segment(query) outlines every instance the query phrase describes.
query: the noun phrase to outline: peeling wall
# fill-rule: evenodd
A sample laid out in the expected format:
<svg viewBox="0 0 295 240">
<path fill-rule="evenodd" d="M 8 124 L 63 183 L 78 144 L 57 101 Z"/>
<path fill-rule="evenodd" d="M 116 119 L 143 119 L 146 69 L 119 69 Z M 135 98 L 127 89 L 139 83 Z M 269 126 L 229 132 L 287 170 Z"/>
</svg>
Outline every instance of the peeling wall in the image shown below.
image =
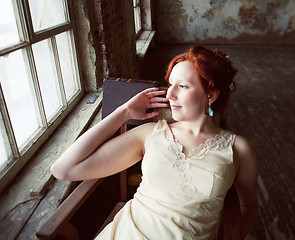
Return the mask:
<svg viewBox="0 0 295 240">
<path fill-rule="evenodd" d="M 134 77 L 136 62 L 136 55 L 135 34 L 134 29 L 133 8 L 132 1 L 110 0 L 101 0 L 101 5 L 104 37 L 106 62 L 107 61 L 108 76 L 117 77 L 127 78 Z"/>
<path fill-rule="evenodd" d="M 97 76 L 97 72 L 98 73 L 103 71 L 97 71 L 96 66 L 96 52 L 93 46 L 92 42 L 89 38 L 90 30 L 90 23 L 87 9 L 83 0 L 72 1 L 73 11 L 74 15 L 72 20 L 75 22 L 76 41 L 79 59 L 80 71 L 81 76 L 83 85 L 86 91 L 94 91 L 97 87 L 97 83 L 96 78 L 102 78 L 102 76 Z"/>
<path fill-rule="evenodd" d="M 136 52 L 133 13 L 132 1 L 108 0 L 77 0 L 72 3 L 74 15 L 72 16 L 75 23 L 76 33 L 76 39 L 78 47 L 80 70 L 82 77 L 82 81 L 86 91 L 95 91 L 101 86 L 104 78 L 110 76 L 117 77 L 135 78 L 137 73 L 136 64 Z"/>
<path fill-rule="evenodd" d="M 161 0 L 156 1 L 157 30 L 159 40 L 164 42 L 189 43 L 199 41 L 219 43 L 229 42 L 236 43 L 281 43 L 294 44 L 295 40 L 295 0 L 219 0 L 171 0 L 169 1 Z"/>
</svg>

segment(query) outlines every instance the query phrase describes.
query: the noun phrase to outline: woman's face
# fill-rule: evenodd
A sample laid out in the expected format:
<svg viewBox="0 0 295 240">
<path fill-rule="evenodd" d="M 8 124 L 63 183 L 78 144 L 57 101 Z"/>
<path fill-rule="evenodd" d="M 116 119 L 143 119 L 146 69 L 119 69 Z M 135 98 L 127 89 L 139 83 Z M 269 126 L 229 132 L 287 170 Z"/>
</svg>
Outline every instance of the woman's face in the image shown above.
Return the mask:
<svg viewBox="0 0 295 240">
<path fill-rule="evenodd" d="M 202 89 L 199 79 L 194 66 L 191 62 L 187 61 L 178 63 L 174 66 L 171 72 L 169 79 L 169 83 L 170 85 L 167 91 L 167 97 L 169 100 L 172 112 L 172 116 L 174 120 L 179 121 L 193 121 L 198 119 L 201 115 L 205 114 L 206 95 Z"/>
</svg>

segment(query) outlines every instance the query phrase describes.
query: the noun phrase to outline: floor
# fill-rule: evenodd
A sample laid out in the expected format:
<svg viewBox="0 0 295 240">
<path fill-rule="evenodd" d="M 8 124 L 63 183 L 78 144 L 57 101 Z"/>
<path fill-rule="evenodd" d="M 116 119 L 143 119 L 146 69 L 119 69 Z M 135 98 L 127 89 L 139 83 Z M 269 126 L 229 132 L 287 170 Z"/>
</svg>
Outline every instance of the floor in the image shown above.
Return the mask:
<svg viewBox="0 0 295 240">
<path fill-rule="evenodd" d="M 231 95 L 231 101 L 228 111 L 228 128 L 239 134 L 247 137 L 253 145 L 259 158 L 259 166 L 260 172 L 258 182 L 259 213 L 255 224 L 246 239 L 250 240 L 254 239 L 275 240 L 295 239 L 295 160 L 294 154 L 295 150 L 295 121 L 294 117 L 295 111 L 295 46 L 241 45 L 207 45 L 211 49 L 218 48 L 227 53 L 239 71 L 236 77 L 237 90 Z M 142 64 L 141 69 L 142 74 L 141 78 L 162 81 L 169 61 L 176 55 L 185 51 L 190 47 L 187 45 L 162 45 L 150 51 L 146 59 Z"/>
</svg>

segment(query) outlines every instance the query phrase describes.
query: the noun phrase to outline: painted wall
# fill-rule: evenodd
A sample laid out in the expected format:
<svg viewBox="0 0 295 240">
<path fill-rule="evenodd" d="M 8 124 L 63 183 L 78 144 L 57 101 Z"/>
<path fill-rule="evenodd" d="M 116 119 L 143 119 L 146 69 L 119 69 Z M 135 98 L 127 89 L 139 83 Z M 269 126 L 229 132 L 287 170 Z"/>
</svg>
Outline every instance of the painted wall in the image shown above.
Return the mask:
<svg viewBox="0 0 295 240">
<path fill-rule="evenodd" d="M 199 41 L 218 43 L 230 42 L 237 43 L 280 43 L 295 44 L 295 0 L 199 0 L 157 0 L 156 5 L 157 27 L 158 39 L 165 42 L 188 43 Z"/>
<path fill-rule="evenodd" d="M 135 35 L 134 31 L 133 8 L 132 1 L 108 0 L 77 0 L 73 1 L 73 20 L 75 21 L 76 37 L 80 62 L 80 70 L 82 73 L 82 79 L 86 91 L 95 91 L 101 86 L 104 78 L 109 76 L 127 78 L 136 78 L 137 74 L 136 59 Z"/>
</svg>

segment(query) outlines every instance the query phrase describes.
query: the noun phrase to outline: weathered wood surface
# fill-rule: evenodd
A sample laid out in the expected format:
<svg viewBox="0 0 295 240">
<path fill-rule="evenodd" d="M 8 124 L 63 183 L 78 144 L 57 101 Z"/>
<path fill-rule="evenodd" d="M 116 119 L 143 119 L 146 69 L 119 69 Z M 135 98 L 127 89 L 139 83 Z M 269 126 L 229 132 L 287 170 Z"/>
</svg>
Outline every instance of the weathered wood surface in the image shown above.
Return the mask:
<svg viewBox="0 0 295 240">
<path fill-rule="evenodd" d="M 91 120 L 96 114 L 101 104 L 102 94 L 100 94 L 100 98 L 94 104 L 87 104 L 86 102 L 93 93 L 85 96 L 74 111 L 75 113 L 68 117 L 61 125 L 57 131 L 40 150 L 28 165 L 19 175 L 8 189 L 0 195 L 0 239 L 36 239 L 35 234 L 40 224 L 52 213 L 71 189 L 72 186 L 70 182 L 62 182 L 56 183 L 46 196 L 45 194 L 49 187 L 48 183 L 53 184 L 52 177 L 48 171 L 51 164 L 86 128 L 89 124 Z M 43 188 L 47 185 L 47 189 Z"/>
<path fill-rule="evenodd" d="M 295 142 L 294 138 L 295 134 L 295 46 L 263 45 L 256 46 L 252 45 L 217 45 L 207 45 L 211 49 L 218 48 L 226 52 L 235 64 L 239 71 L 236 78 L 237 89 L 232 95 L 228 113 L 228 128 L 239 134 L 247 137 L 252 143 L 258 154 L 260 171 L 258 195 L 259 199 L 259 212 L 256 222 L 246 240 L 258 239 L 269 240 L 290 240 L 295 239 L 295 189 L 294 185 L 295 179 Z M 142 78 L 163 81 L 167 64 L 174 56 L 187 50 L 190 45 L 166 45 L 159 47 L 150 53 L 142 65 Z"/>
<path fill-rule="evenodd" d="M 90 180 L 84 181 L 70 194 L 70 196 L 65 199 L 61 205 L 61 208 L 58 208 L 54 213 L 54 215 L 51 215 L 45 225 L 44 222 L 40 225 L 40 219 L 45 220 L 40 217 L 34 217 L 31 222 L 35 223 L 37 218 L 39 224 L 30 225 L 34 226 L 39 225 L 37 236 L 42 239 L 46 236 L 46 239 L 52 239 L 57 236 L 59 232 L 65 228 L 73 216 L 75 214 L 88 198 L 103 181 L 105 179 L 94 179 Z M 42 207 L 36 210 L 34 214 L 35 216 L 37 211 L 43 213 L 44 209 L 48 209 L 46 205 L 46 208 Z M 47 204 L 46 201 L 42 201 L 41 204 Z M 71 228 L 75 229 L 74 227 Z"/>
</svg>

